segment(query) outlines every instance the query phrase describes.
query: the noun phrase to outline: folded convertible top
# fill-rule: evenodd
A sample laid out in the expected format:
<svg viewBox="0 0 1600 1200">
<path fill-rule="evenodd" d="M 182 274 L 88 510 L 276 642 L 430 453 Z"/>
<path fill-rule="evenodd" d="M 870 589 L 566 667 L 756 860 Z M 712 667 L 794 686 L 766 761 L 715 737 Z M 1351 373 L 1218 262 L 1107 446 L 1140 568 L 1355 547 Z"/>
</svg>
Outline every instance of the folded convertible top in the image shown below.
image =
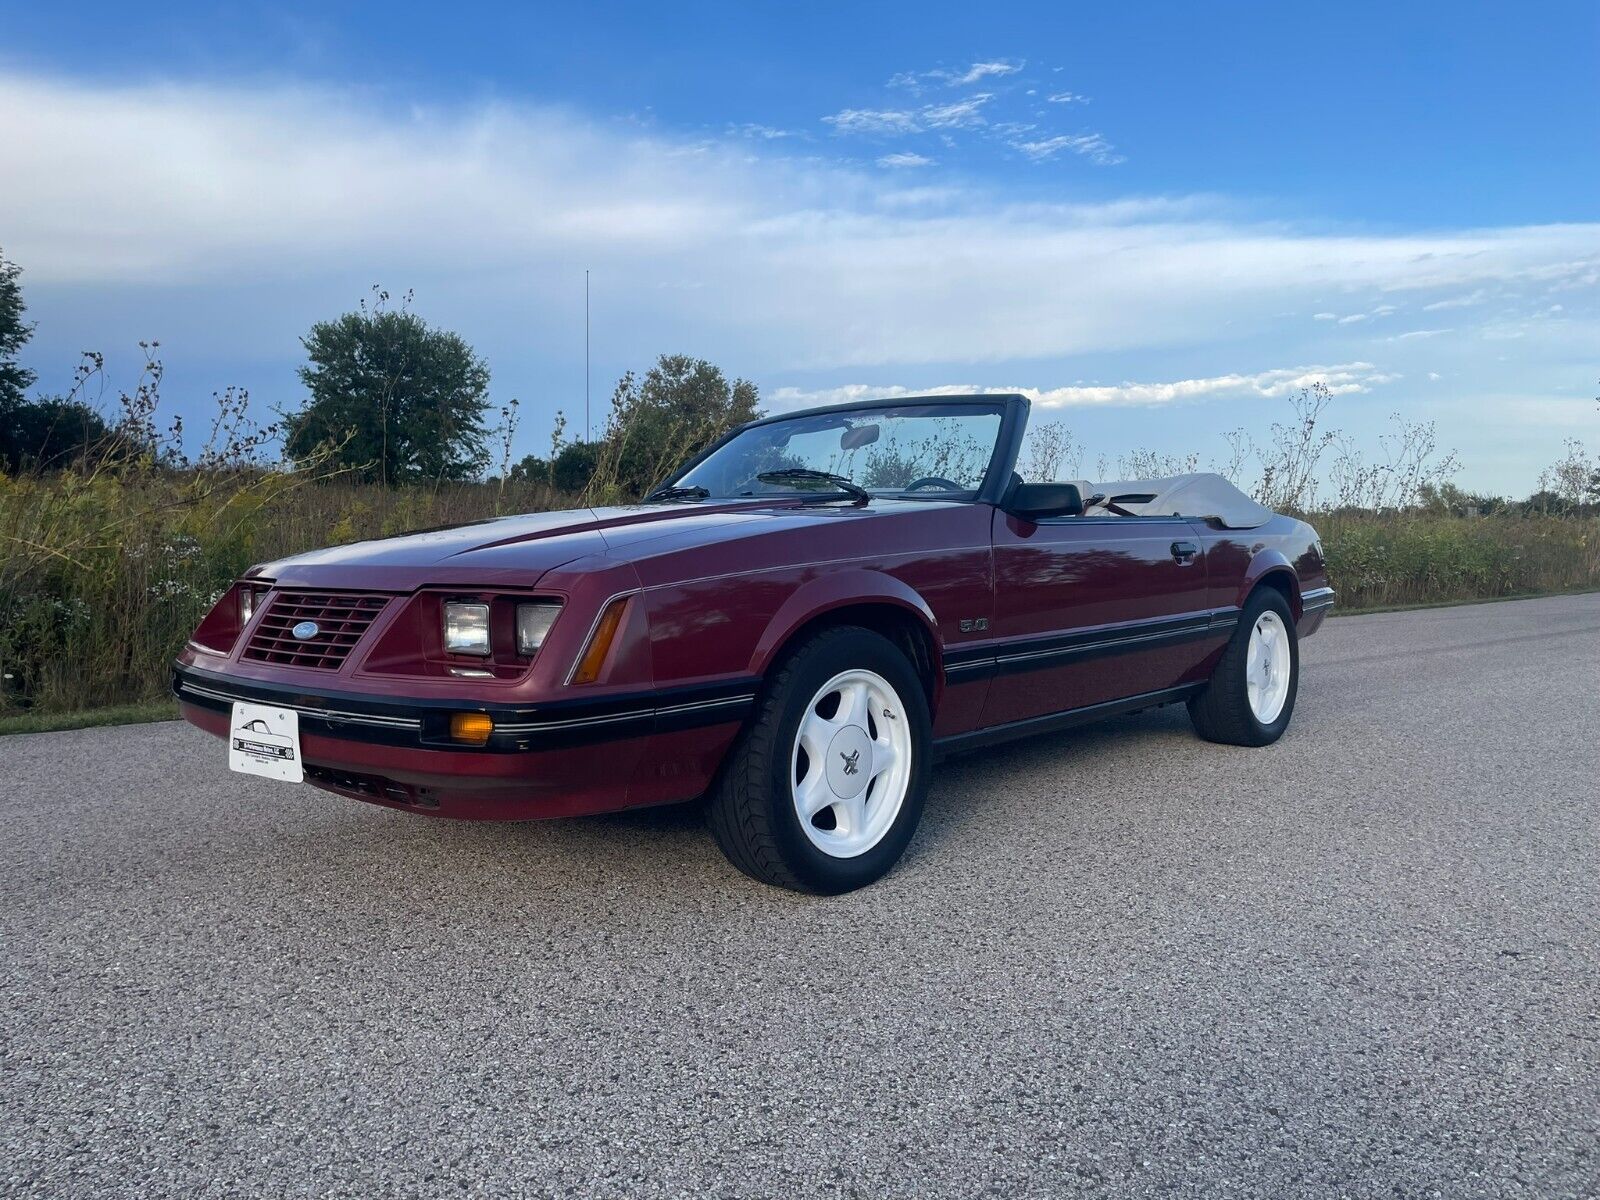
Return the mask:
<svg viewBox="0 0 1600 1200">
<path fill-rule="evenodd" d="M 1220 475 L 1212 473 L 1196 473 L 1160 479 L 1117 481 L 1086 485 L 1085 500 L 1095 493 L 1103 493 L 1108 502 L 1133 515 L 1175 515 L 1216 520 L 1226 528 L 1247 529 L 1259 527 L 1271 519 L 1274 514 Z M 1090 508 L 1090 515 L 1106 511 L 1103 504 Z"/>
</svg>

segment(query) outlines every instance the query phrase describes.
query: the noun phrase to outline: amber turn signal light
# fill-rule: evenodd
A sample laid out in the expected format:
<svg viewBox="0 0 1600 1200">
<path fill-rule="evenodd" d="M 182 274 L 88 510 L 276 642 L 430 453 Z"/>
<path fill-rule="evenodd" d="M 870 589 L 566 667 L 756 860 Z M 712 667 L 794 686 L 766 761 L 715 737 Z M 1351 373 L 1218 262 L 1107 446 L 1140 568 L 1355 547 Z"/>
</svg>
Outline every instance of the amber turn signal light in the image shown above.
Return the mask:
<svg viewBox="0 0 1600 1200">
<path fill-rule="evenodd" d="M 452 714 L 450 718 L 450 736 L 453 741 L 476 745 L 485 745 L 493 731 L 493 721 L 489 714 L 470 712 Z"/>
<path fill-rule="evenodd" d="M 627 597 L 622 597 L 612 601 L 603 612 L 588 645 L 574 670 L 571 682 L 577 684 L 593 683 L 598 678 L 619 628 L 627 603 Z"/>
</svg>

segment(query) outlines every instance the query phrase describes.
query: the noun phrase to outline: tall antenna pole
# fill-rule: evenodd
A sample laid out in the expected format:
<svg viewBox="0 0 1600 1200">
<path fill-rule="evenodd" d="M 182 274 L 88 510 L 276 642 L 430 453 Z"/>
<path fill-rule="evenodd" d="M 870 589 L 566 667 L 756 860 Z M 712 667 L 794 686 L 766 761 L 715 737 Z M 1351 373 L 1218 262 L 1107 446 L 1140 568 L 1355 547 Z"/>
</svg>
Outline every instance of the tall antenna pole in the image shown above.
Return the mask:
<svg viewBox="0 0 1600 1200">
<path fill-rule="evenodd" d="M 585 442 L 592 441 L 590 417 L 590 272 L 587 268 L 585 274 Z"/>
</svg>

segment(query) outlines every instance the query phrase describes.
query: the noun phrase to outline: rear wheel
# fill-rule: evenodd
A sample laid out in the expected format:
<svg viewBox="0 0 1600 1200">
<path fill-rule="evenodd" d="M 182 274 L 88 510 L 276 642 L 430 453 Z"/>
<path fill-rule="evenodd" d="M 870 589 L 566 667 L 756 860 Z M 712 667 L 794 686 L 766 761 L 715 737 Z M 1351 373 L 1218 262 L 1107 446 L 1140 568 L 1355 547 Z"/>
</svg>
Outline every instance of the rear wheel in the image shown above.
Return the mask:
<svg viewBox="0 0 1600 1200">
<path fill-rule="evenodd" d="M 1250 596 L 1228 645 L 1204 691 L 1189 700 L 1188 708 L 1197 733 L 1208 741 L 1247 746 L 1263 746 L 1277 740 L 1287 728 L 1293 713 L 1298 684 L 1298 642 L 1293 615 L 1286 598 L 1273 587 L 1261 586 Z"/>
<path fill-rule="evenodd" d="M 709 806 L 710 824 L 717 841 L 734 865 L 757 880 L 798 890 L 832 894 L 864 886 L 883 876 L 903 854 L 919 821 L 927 787 L 931 721 L 921 681 L 903 653 L 884 637 L 860 627 L 841 627 L 821 632 L 790 653 L 769 679 L 751 724 L 732 750 Z"/>
</svg>

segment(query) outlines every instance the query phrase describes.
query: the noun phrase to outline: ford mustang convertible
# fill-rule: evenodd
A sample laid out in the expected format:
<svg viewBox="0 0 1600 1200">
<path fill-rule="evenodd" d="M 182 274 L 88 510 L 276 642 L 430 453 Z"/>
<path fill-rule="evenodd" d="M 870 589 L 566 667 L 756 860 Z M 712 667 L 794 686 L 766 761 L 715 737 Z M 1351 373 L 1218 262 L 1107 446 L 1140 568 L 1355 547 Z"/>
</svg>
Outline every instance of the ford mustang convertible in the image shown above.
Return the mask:
<svg viewBox="0 0 1600 1200">
<path fill-rule="evenodd" d="M 227 740 L 230 767 L 424 815 L 520 821 L 706 798 L 712 833 L 733 863 L 758 881 L 832 894 L 874 882 L 902 856 L 918 824 L 935 760 L 953 752 L 1183 700 L 1201 737 L 1242 747 L 1272 744 L 1291 722 L 1299 677 L 1298 639 L 1316 631 L 1333 602 L 1319 540 L 1304 522 L 1265 510 L 1215 474 L 1116 482 L 1024 480 L 1015 470 L 1030 406 L 1022 395 L 974 395 L 868 402 L 763 418 L 723 437 L 637 505 L 523 515 L 314 552 L 252 568 L 205 617 L 175 663 L 173 686 L 186 720 Z"/>
</svg>

